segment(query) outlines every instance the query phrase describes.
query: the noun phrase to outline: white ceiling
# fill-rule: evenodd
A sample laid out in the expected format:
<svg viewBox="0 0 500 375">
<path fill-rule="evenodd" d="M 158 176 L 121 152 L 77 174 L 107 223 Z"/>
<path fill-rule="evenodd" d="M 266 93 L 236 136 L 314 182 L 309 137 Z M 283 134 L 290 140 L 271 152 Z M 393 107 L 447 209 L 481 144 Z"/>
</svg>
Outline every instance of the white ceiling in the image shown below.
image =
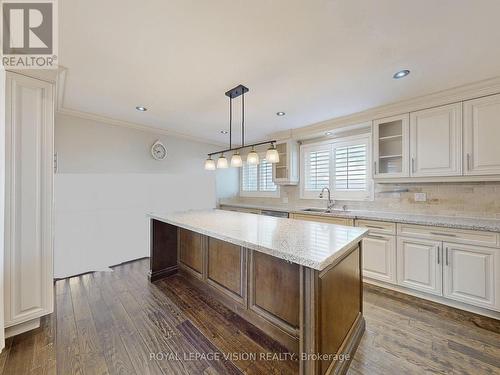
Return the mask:
<svg viewBox="0 0 500 375">
<path fill-rule="evenodd" d="M 500 0 L 340 0 L 336 1 L 302 0 L 147 0 L 65 0 L 60 2 L 60 63 L 68 68 L 64 107 L 175 131 L 212 141 L 223 142 L 229 139 L 218 131 L 228 128 L 228 99 L 223 93 L 241 82 L 251 89 L 246 98 L 246 126 L 248 140 L 259 140 L 274 132 L 303 126 L 377 106 L 500 75 Z M 404 68 L 411 69 L 411 75 L 401 80 L 392 79 L 392 73 Z M 149 109 L 145 114 L 135 111 L 135 105 L 144 105 Z M 286 111 L 286 117 L 276 117 L 276 111 Z"/>
</svg>

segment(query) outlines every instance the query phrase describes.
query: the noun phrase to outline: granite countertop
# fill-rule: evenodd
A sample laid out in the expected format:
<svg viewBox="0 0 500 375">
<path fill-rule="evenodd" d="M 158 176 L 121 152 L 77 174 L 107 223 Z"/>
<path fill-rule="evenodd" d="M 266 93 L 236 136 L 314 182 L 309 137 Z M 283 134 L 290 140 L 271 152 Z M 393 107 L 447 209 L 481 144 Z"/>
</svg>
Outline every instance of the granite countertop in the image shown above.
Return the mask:
<svg viewBox="0 0 500 375">
<path fill-rule="evenodd" d="M 367 229 L 315 222 L 294 220 L 289 219 L 212 209 L 213 210 L 196 210 L 163 214 L 153 213 L 147 215 L 157 220 L 241 246 L 298 264 L 318 270 L 323 270 L 337 259 L 341 257 L 367 233 Z"/>
<path fill-rule="evenodd" d="M 238 207 L 245 208 L 253 208 L 265 210 L 271 210 L 320 216 L 338 217 L 354 219 L 362 219 L 384 221 L 442 227 L 496 232 L 500 232 L 500 220 L 494 219 L 467 217 L 414 214 L 391 212 L 354 210 L 348 211 L 336 211 L 331 213 L 311 212 L 304 211 L 305 207 L 299 207 L 280 205 L 268 205 L 229 203 L 221 203 L 222 206 Z"/>
</svg>

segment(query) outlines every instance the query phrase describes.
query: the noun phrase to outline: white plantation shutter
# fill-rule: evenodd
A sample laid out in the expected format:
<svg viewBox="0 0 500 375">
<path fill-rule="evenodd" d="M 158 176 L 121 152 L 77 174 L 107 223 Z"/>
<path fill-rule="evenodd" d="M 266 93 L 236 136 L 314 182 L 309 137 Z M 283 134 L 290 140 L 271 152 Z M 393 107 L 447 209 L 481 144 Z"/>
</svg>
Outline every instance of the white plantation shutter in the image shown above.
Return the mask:
<svg viewBox="0 0 500 375">
<path fill-rule="evenodd" d="M 273 180 L 273 164 L 268 163 L 263 157 L 258 165 L 249 165 L 245 163 L 242 167 L 240 172 L 241 176 L 240 183 L 240 195 L 245 196 L 250 196 L 275 197 L 279 196 L 279 191 L 278 187 Z"/>
<path fill-rule="evenodd" d="M 259 165 L 259 191 L 273 191 L 273 192 L 277 190 L 277 186 L 273 181 L 273 164 L 269 163 L 264 159 Z"/>
<path fill-rule="evenodd" d="M 258 191 L 258 180 L 257 169 L 258 169 L 257 165 L 252 165 L 244 164 L 241 169 L 242 176 L 241 181 L 241 190 L 247 192 L 254 192 Z"/>
<path fill-rule="evenodd" d="M 334 171 L 334 190 L 357 191 L 363 191 L 367 189 L 367 146 L 364 142 L 363 144 L 357 144 L 334 147 Z"/>
<path fill-rule="evenodd" d="M 339 200 L 369 200 L 373 198 L 370 164 L 371 160 L 371 137 L 368 134 L 334 139 L 331 143 L 309 144 L 301 147 L 301 198 L 318 198 L 320 191 L 325 187 L 329 187 L 332 193 L 333 198 Z"/>
<path fill-rule="evenodd" d="M 321 191 L 323 187 L 328 187 L 330 184 L 330 152 L 331 146 L 318 148 L 313 148 L 304 153 L 305 160 L 304 167 L 304 190 L 307 192 L 317 192 Z"/>
</svg>

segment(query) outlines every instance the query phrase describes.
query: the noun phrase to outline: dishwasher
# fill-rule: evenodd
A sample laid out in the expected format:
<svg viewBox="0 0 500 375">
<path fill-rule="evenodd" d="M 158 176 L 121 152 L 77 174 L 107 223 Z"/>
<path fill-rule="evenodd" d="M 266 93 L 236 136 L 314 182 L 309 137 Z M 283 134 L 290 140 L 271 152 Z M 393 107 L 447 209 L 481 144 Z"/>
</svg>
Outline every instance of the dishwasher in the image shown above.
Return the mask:
<svg viewBox="0 0 500 375">
<path fill-rule="evenodd" d="M 261 213 L 262 215 L 269 216 L 285 218 L 289 218 L 289 213 L 287 212 L 282 211 L 266 210 L 262 210 Z"/>
</svg>

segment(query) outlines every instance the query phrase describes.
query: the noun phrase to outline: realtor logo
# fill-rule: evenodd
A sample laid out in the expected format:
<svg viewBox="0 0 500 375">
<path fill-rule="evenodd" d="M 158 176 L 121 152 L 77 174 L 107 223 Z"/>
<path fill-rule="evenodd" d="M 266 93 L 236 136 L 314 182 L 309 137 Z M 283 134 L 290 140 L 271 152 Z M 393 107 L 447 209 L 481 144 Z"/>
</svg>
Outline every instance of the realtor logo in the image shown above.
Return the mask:
<svg viewBox="0 0 500 375">
<path fill-rule="evenodd" d="M 56 49 L 57 45 L 56 37 L 57 33 L 56 16 L 55 12 L 57 8 L 55 1 L 50 0 L 25 2 L 13 0 L 2 2 L 2 62 L 5 68 L 24 69 L 56 68 L 55 60 L 57 59 Z"/>
</svg>

